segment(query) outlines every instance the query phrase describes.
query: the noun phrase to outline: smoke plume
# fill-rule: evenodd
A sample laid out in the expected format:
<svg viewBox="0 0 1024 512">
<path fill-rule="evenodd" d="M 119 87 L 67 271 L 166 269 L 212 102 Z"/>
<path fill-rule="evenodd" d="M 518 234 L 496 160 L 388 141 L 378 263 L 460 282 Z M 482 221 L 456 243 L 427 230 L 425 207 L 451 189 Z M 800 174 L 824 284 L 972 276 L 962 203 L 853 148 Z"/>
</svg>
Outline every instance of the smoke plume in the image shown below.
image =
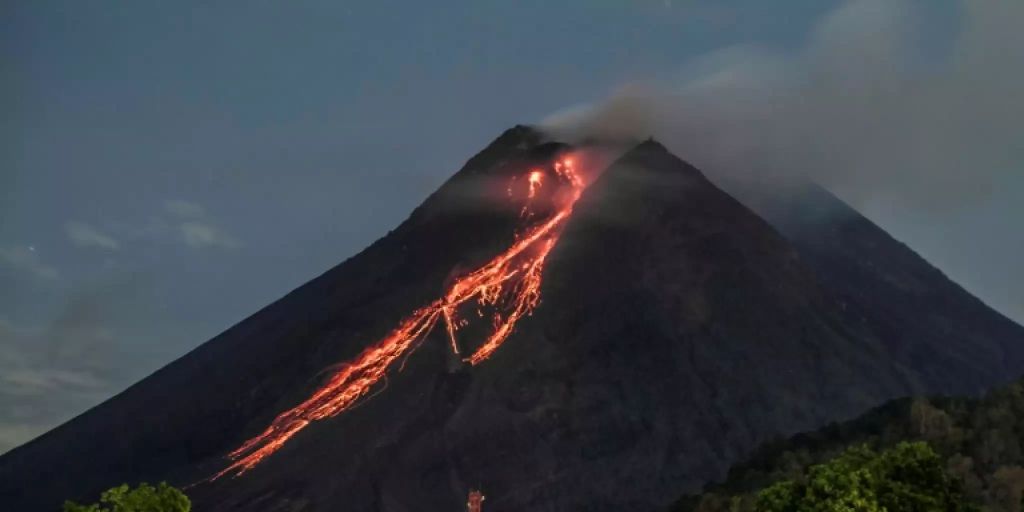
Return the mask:
<svg viewBox="0 0 1024 512">
<path fill-rule="evenodd" d="M 820 19 L 801 48 L 789 51 L 755 46 L 728 47 L 685 64 L 676 79 L 625 85 L 602 104 L 578 107 L 552 115 L 543 124 L 554 136 L 570 140 L 588 137 L 640 138 L 652 135 L 710 174 L 764 184 L 786 182 L 786 178 L 807 177 L 837 192 L 858 206 L 869 200 L 896 200 L 917 208 L 950 209 L 985 197 L 1004 178 L 1018 172 L 1024 159 L 1024 33 L 1019 28 L 1024 18 L 1024 2 L 1013 0 L 964 0 L 957 5 L 960 24 L 946 40 L 936 41 L 928 4 L 890 0 L 851 0 Z"/>
</svg>

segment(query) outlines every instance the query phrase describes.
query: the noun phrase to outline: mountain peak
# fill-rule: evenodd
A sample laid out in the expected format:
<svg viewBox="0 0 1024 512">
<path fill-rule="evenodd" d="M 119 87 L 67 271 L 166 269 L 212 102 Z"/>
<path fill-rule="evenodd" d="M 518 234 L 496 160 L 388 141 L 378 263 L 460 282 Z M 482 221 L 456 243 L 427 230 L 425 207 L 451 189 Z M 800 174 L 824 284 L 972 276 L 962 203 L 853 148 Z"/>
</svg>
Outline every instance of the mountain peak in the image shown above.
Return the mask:
<svg viewBox="0 0 1024 512">
<path fill-rule="evenodd" d="M 653 171 L 666 172 L 681 172 L 698 175 L 704 177 L 703 173 L 690 164 L 673 153 L 665 146 L 652 137 L 635 145 L 619 159 L 619 163 L 629 165 L 643 167 Z"/>
</svg>

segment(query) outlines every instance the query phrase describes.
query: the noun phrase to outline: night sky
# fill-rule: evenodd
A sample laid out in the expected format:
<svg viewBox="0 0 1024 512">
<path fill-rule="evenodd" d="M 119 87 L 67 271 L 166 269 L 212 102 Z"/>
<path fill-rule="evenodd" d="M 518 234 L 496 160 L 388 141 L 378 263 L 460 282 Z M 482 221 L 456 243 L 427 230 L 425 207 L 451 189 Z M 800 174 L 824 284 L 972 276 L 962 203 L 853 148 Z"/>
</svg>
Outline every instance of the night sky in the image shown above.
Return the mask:
<svg viewBox="0 0 1024 512">
<path fill-rule="evenodd" d="M 735 45 L 762 45 L 784 52 L 803 47 L 813 27 L 840 3 L 818 1 L 719 1 L 401 2 L 382 0 L 370 2 L 9 2 L 0 8 L 0 88 L 4 114 L 0 127 L 0 452 L 16 446 L 93 406 L 353 254 L 398 224 L 468 158 L 512 124 L 536 122 L 567 106 L 599 101 L 624 82 L 665 79 L 710 52 Z M 1024 229 L 1024 182 L 1018 169 L 981 199 L 952 210 L 922 209 L 864 197 L 856 206 L 977 295 L 1018 322 L 1024 320 Z M 957 32 L 962 9 L 952 2 L 926 2 L 928 42 L 938 55 Z"/>
</svg>

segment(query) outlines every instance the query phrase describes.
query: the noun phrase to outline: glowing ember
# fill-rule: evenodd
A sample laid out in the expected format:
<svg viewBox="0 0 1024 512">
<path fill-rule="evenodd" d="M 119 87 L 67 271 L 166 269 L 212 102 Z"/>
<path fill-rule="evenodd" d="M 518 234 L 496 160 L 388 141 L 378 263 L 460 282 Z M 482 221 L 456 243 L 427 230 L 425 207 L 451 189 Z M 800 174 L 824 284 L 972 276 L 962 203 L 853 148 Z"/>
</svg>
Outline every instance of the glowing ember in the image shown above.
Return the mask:
<svg viewBox="0 0 1024 512">
<path fill-rule="evenodd" d="M 459 353 L 457 334 L 469 322 L 458 317 L 458 308 L 475 298 L 482 317 L 484 309 L 492 309 L 492 332 L 474 352 L 462 360 L 475 366 L 493 354 L 512 333 L 519 319 L 530 314 L 539 303 L 543 269 L 546 258 L 554 246 L 584 186 L 570 158 L 555 161 L 553 166 L 556 176 L 569 190 L 564 196 L 552 196 L 557 208 L 551 216 L 539 224 L 527 226 L 518 234 L 513 245 L 473 272 L 455 279 L 443 296 L 408 316 L 389 335 L 367 348 L 357 357 L 333 373 L 327 382 L 302 403 L 278 415 L 262 433 L 250 439 L 230 454 L 231 464 L 210 479 L 216 479 L 229 473 L 239 475 L 251 469 L 283 446 L 289 439 L 314 421 L 335 416 L 351 408 L 368 395 L 396 361 L 412 352 L 431 331 L 440 319 L 444 321 L 452 351 Z M 527 175 L 528 193 L 522 218 L 532 217 L 532 202 L 543 183 L 545 171 L 533 168 Z M 513 196 L 511 184 L 508 195 Z"/>
<path fill-rule="evenodd" d="M 485 497 L 480 491 L 476 490 L 471 490 L 468 496 L 467 501 L 467 512 L 482 512 L 482 503 L 485 499 Z"/>
<path fill-rule="evenodd" d="M 537 189 L 542 185 L 543 171 L 539 170 L 534 170 L 530 172 L 528 177 L 529 187 L 528 197 L 531 199 L 535 197 Z"/>
</svg>

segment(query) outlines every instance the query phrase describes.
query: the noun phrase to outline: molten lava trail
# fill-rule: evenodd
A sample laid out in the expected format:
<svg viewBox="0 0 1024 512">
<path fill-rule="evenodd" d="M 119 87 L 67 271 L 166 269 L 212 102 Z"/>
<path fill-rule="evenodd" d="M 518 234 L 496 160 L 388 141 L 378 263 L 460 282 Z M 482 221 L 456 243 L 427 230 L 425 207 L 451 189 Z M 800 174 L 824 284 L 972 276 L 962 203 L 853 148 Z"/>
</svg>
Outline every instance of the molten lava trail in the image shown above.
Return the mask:
<svg viewBox="0 0 1024 512">
<path fill-rule="evenodd" d="M 573 160 L 566 158 L 553 163 L 554 179 L 565 191 L 556 191 L 549 195 L 556 208 L 547 219 L 537 223 L 528 222 L 534 217 L 533 204 L 544 182 L 545 170 L 532 168 L 526 176 L 528 188 L 520 219 L 525 224 L 510 247 L 476 270 L 454 280 L 444 295 L 408 316 L 388 335 L 363 351 L 358 357 L 336 370 L 324 384 L 302 403 L 279 414 L 263 432 L 247 441 L 229 455 L 231 464 L 211 478 L 211 481 L 230 473 L 241 475 L 281 448 L 287 441 L 312 422 L 337 415 L 352 408 L 382 380 L 395 362 L 415 349 L 440 320 L 444 321 L 452 350 L 459 354 L 457 332 L 469 322 L 458 317 L 459 307 L 475 299 L 479 308 L 492 309 L 492 331 L 473 353 L 462 360 L 475 366 L 492 355 L 508 338 L 521 318 L 530 314 L 538 304 L 545 260 L 557 241 L 585 184 L 575 170 Z"/>
</svg>

